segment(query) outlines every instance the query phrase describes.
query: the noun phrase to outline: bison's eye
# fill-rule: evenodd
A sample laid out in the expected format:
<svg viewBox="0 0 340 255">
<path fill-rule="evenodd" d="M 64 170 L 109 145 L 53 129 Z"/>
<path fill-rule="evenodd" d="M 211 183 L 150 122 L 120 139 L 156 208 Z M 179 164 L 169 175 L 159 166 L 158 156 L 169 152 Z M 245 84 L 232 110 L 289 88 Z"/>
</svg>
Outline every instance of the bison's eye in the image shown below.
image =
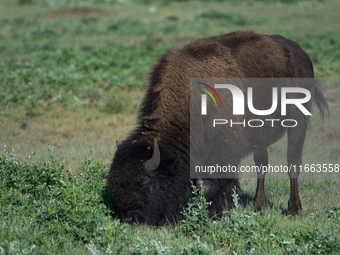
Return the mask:
<svg viewBox="0 0 340 255">
<path fill-rule="evenodd" d="M 150 180 L 151 179 L 147 176 L 143 176 L 140 183 L 141 186 L 145 186 L 149 184 Z"/>
<path fill-rule="evenodd" d="M 144 176 L 137 185 L 138 185 L 139 189 L 145 193 L 148 193 L 152 191 L 151 186 L 152 186 L 151 184 L 151 180 L 148 176 Z"/>
</svg>

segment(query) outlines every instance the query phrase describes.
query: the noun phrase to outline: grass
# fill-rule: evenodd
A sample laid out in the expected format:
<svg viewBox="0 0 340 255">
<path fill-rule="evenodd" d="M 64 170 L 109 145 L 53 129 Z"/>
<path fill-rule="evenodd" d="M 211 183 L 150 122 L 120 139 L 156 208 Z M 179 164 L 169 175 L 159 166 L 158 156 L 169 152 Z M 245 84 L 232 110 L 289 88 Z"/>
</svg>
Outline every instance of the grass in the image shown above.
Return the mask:
<svg viewBox="0 0 340 255">
<path fill-rule="evenodd" d="M 82 50 L 77 50 L 70 48 L 65 48 L 50 50 L 42 50 L 33 54 L 27 59 L 23 60 L 13 59 L 12 58 L 1 62 L 1 81 L 2 85 L 0 93 L 1 97 L 0 111 L 4 114 L 10 105 L 16 104 L 25 106 L 28 117 L 35 115 L 34 109 L 38 106 L 45 108 L 52 107 L 58 103 L 77 106 L 92 104 L 101 107 L 101 99 L 106 99 L 103 95 L 109 92 L 112 93 L 123 90 L 130 90 L 136 88 L 143 88 L 143 80 L 145 81 L 146 74 L 154 60 L 160 53 L 162 49 L 157 49 L 150 51 L 147 44 L 143 47 L 136 45 L 130 47 L 128 51 L 124 54 L 121 52 L 127 48 L 119 44 L 112 43 L 103 47 L 88 47 Z M 122 103 L 115 109 L 111 102 L 107 102 L 109 111 L 118 112 L 122 111 L 124 107 Z"/>
<path fill-rule="evenodd" d="M 0 114 L 8 113 L 13 105 L 24 105 L 28 117 L 38 114 L 35 110 L 37 107 L 48 108 L 58 104 L 78 106 L 87 105 L 94 105 L 112 112 L 121 112 L 127 104 L 122 103 L 116 106 L 111 103 L 105 95 L 128 90 L 145 88 L 147 78 L 146 74 L 160 54 L 175 44 L 166 43 L 161 47 L 153 47 L 156 40 L 152 37 L 148 37 L 141 47 L 135 44 L 127 48 L 120 44 L 114 43 L 108 43 L 104 46 L 83 47 L 77 48 L 64 47 L 57 49 L 42 49 L 23 58 L 6 58 L 0 62 L 0 81 L 2 85 L 0 89 Z M 336 43 L 340 38 L 338 34 L 334 33 L 319 35 L 313 32 L 309 32 L 303 36 L 292 35 L 288 36 L 299 43 L 309 54 L 315 66 L 315 72 L 321 76 L 333 77 L 339 74 L 340 61 L 339 61 L 340 51 Z M 134 25 L 125 21 L 120 24 L 138 29 L 138 25 Z"/>
<path fill-rule="evenodd" d="M 340 196 L 337 191 L 340 184 L 339 178 L 301 178 L 299 184 L 303 210 L 300 217 L 284 217 L 289 197 L 289 178 L 267 178 L 266 183 L 267 208 L 263 213 L 254 214 L 252 205 L 256 187 L 256 179 L 241 179 L 242 194 L 234 196 L 235 207 L 221 220 L 216 221 L 206 217 L 204 197 L 199 195 L 186 211 L 186 221 L 158 228 L 120 224 L 116 203 L 106 189 L 105 178 L 116 147 L 115 140 L 124 139 L 134 127 L 139 105 L 147 85 L 148 73 L 159 56 L 168 49 L 181 45 L 195 38 L 225 33 L 236 30 L 253 30 L 260 33 L 283 35 L 299 43 L 313 60 L 316 77 L 328 78 L 322 81 L 330 106 L 330 115 L 322 123 L 315 106 L 308 130 L 304 150 L 303 163 L 339 163 L 340 142 L 339 121 L 339 84 L 336 79 L 340 73 L 340 51 L 337 43 L 340 39 L 338 10 L 340 6 L 338 0 L 310 1 L 285 0 L 201 1 L 164 1 L 142 0 L 118 1 L 97 0 L 83 1 L 25 0 L 15 1 L 3 0 L 0 4 L 0 142 L 7 145 L 0 155 L 0 254 L 270 254 L 339 254 Z M 286 164 L 286 137 L 269 148 L 269 163 Z M 242 161 L 242 165 L 254 165 L 250 155 Z M 194 217 L 201 218 L 200 225 L 195 225 Z"/>
<path fill-rule="evenodd" d="M 207 219 L 207 204 L 202 191 L 193 191 L 197 196 L 184 213 L 186 217 L 181 223 L 160 228 L 154 228 L 146 226 L 130 226 L 119 223 L 116 204 L 106 188 L 107 166 L 101 161 L 93 159 L 91 155 L 81 164 L 80 174 L 71 173 L 56 156 L 56 147 L 49 144 L 49 156 L 45 161 L 36 162 L 32 154 L 28 160 L 21 160 L 21 155 L 3 145 L 3 151 L 0 155 L 0 173 L 2 188 L 0 199 L 2 203 L 0 224 L 1 254 L 49 254 L 53 253 L 80 254 L 207 254 L 213 253 L 222 254 L 233 252 L 244 254 L 250 252 L 256 254 L 271 253 L 275 254 L 300 253 L 305 254 L 336 253 L 340 250 L 339 241 L 339 228 L 340 204 L 330 204 L 308 211 L 311 206 L 306 195 L 316 199 L 322 199 L 326 196 L 334 201 L 339 198 L 339 194 L 330 194 L 339 184 L 339 180 L 302 179 L 300 183 L 305 208 L 301 218 L 286 218 L 282 216 L 282 197 L 288 198 L 284 179 L 267 179 L 267 192 L 270 206 L 261 213 L 252 213 L 252 205 L 235 193 L 234 198 L 235 207 L 226 213 L 222 220 L 214 221 Z M 244 180 L 243 185 L 249 180 Z M 244 203 L 240 204 L 242 198 Z"/>
</svg>

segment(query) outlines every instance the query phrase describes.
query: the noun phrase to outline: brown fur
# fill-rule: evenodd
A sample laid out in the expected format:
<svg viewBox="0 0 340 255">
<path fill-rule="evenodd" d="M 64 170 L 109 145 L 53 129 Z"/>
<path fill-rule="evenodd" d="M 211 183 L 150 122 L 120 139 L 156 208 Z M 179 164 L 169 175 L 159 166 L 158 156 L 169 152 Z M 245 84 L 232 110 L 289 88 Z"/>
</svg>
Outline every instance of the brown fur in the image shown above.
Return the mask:
<svg viewBox="0 0 340 255">
<path fill-rule="evenodd" d="M 203 78 L 214 78 L 218 77 L 233 78 L 314 78 L 312 63 L 308 56 L 296 43 L 278 35 L 271 36 L 256 34 L 252 32 L 235 32 L 228 34 L 196 40 L 182 47 L 171 50 L 161 57 L 151 73 L 150 84 L 143 101 L 137 129 L 119 146 L 112 164 L 108 180 L 108 186 L 120 204 L 123 218 L 131 218 L 137 221 L 155 225 L 164 224 L 164 218 L 179 217 L 180 206 L 185 202 L 185 194 L 188 186 L 189 170 L 190 96 L 190 78 L 198 77 Z M 227 144 L 226 151 L 235 164 L 239 163 L 240 158 L 250 152 L 254 152 L 254 158 L 257 165 L 268 165 L 267 147 L 281 137 L 287 129 L 272 129 L 271 134 L 249 130 L 241 130 L 228 138 L 236 144 L 231 151 Z M 302 123 L 298 129 L 288 130 L 288 164 L 301 164 L 302 148 L 309 116 L 298 114 L 292 114 Z M 212 209 L 218 212 L 223 209 L 225 199 L 231 202 L 231 190 L 239 183 L 234 179 L 217 179 L 206 181 L 210 187 L 210 193 L 206 194 L 207 198 L 213 201 Z M 155 172 L 146 172 L 140 162 L 151 158 L 153 138 L 157 138 L 161 153 L 161 165 Z M 297 183 L 298 174 L 291 175 L 291 196 L 289 202 L 288 213 L 295 214 L 301 209 Z M 261 210 L 265 203 L 264 184 L 264 176 L 259 176 L 255 200 L 255 210 Z M 315 99 L 322 113 L 327 104 L 320 90 L 315 86 Z M 311 109 L 311 102 L 305 106 Z M 143 190 L 148 186 L 148 191 Z M 135 200 L 129 196 L 135 196 Z"/>
</svg>

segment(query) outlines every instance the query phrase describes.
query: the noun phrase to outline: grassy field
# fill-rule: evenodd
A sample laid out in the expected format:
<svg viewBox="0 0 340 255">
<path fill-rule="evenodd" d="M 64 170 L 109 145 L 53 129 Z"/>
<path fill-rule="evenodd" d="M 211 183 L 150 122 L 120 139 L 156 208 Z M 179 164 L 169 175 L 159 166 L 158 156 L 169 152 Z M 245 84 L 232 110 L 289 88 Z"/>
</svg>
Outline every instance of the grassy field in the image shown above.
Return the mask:
<svg viewBox="0 0 340 255">
<path fill-rule="evenodd" d="M 259 33 L 280 34 L 298 42 L 310 56 L 314 64 L 316 77 L 323 78 L 324 92 L 330 105 L 330 115 L 322 122 L 315 106 L 308 129 L 303 158 L 304 163 L 340 163 L 340 87 L 337 79 L 340 75 L 340 19 L 339 15 L 340 4 L 339 0 L 308 1 L 286 0 L 173 1 L 139 0 L 62 0 L 0 0 L 0 141 L 3 147 L 0 160 L 0 254 L 300 254 L 340 254 L 340 182 L 339 178 L 300 179 L 300 193 L 303 210 L 300 216 L 288 218 L 284 216 L 289 196 L 289 179 L 266 179 L 267 209 L 258 215 L 251 212 L 256 186 L 256 179 L 241 179 L 242 194 L 234 199 L 237 206 L 220 221 L 205 220 L 204 225 L 192 226 L 187 222 L 156 228 L 145 226 L 131 226 L 119 223 L 117 206 L 104 185 L 108 167 L 116 149 L 115 140 L 125 138 L 134 127 L 138 109 L 148 83 L 148 73 L 158 57 L 168 49 L 182 45 L 194 39 L 239 30 L 252 30 Z M 269 148 L 269 163 L 285 164 L 287 143 L 285 138 Z M 242 164 L 253 164 L 252 155 L 243 160 Z M 198 196 L 197 204 L 205 204 L 204 198 Z M 190 213 L 186 216 L 189 221 L 193 217 Z M 200 211 L 203 220 L 206 212 Z"/>
</svg>

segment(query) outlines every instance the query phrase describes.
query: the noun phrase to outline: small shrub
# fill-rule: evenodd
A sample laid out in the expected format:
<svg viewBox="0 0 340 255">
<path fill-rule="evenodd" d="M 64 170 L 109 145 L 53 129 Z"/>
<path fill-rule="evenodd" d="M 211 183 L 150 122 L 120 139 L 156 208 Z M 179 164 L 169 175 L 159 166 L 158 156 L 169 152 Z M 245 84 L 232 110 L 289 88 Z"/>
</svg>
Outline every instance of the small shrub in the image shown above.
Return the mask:
<svg viewBox="0 0 340 255">
<path fill-rule="evenodd" d="M 327 210 L 326 213 L 328 216 L 328 218 L 335 220 L 339 225 L 340 223 L 340 203 L 336 203 L 338 204 L 335 204 L 332 208 Z M 340 224 L 339 227 L 340 229 Z"/>
<path fill-rule="evenodd" d="M 143 239 L 138 236 L 135 243 L 132 246 L 131 253 L 135 255 L 139 255 L 146 254 L 144 255 L 153 254 L 157 255 L 170 254 L 194 254 L 207 255 L 212 253 L 213 251 L 209 245 L 205 242 L 201 240 L 200 236 L 194 234 L 193 237 L 194 240 L 189 242 L 186 246 L 182 247 L 174 247 L 168 245 L 164 242 L 156 240 L 149 240 Z M 216 252 L 212 254 L 219 254 L 220 253 Z"/>
<path fill-rule="evenodd" d="M 204 191 L 201 185 L 199 190 L 195 185 L 192 184 L 192 195 L 193 193 L 192 201 L 188 205 L 188 207 L 184 209 L 182 213 L 185 218 L 181 222 L 180 226 L 183 232 L 189 234 L 204 233 L 206 229 L 211 223 L 210 214 L 208 210 L 208 206 L 213 202 L 207 202 L 204 196 Z"/>
</svg>

